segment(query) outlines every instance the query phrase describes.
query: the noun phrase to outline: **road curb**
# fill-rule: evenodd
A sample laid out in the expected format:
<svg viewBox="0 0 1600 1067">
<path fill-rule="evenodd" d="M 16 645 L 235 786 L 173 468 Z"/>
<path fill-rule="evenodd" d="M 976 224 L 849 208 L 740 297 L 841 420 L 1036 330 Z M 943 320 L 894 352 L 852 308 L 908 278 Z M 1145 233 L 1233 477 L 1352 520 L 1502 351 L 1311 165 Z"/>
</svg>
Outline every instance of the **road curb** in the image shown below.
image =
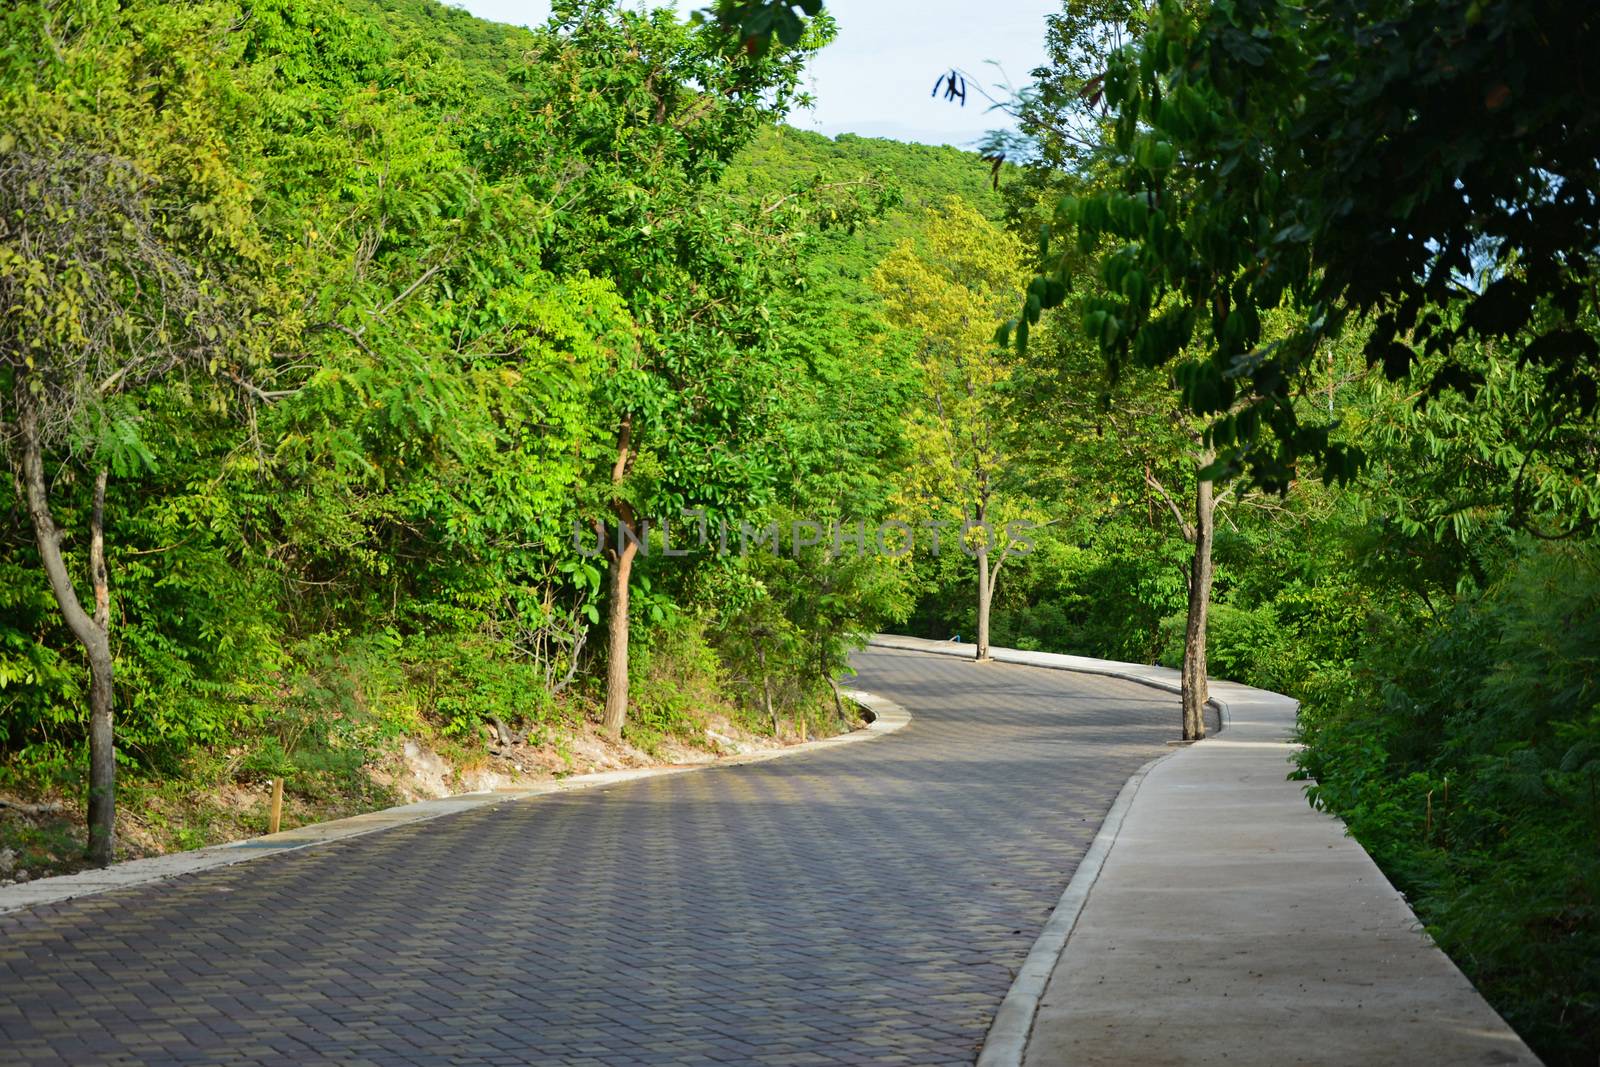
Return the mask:
<svg viewBox="0 0 1600 1067">
<path fill-rule="evenodd" d="M 1125 782 L 1021 967 L 1001 1004 L 988 1033 L 975 1067 L 1020 1067 L 1037 1011 L 1051 976 L 1104 865 L 1137 792 L 1151 769 L 1171 754 L 1154 758 L 1140 767 Z"/>
<path fill-rule="evenodd" d="M 562 793 L 587 790 L 641 779 L 752 764 L 881 737 L 908 726 L 913 716 L 895 702 L 857 690 L 840 691 L 869 712 L 873 719 L 865 728 L 811 742 L 686 765 L 624 769 L 570 777 L 519 788 L 465 794 L 428 800 L 196 850 L 127 861 L 104 868 L 37 880 L 0 888 L 0 915 L 157 882 L 358 837 L 466 811 Z"/>
</svg>

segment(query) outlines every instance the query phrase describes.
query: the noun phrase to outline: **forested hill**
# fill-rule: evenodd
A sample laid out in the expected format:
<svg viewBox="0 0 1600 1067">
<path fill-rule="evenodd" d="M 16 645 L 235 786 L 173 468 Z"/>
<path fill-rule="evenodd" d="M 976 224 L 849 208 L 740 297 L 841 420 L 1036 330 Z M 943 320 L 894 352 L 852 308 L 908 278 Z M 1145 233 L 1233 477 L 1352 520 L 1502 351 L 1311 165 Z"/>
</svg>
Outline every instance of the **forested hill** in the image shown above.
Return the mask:
<svg viewBox="0 0 1600 1067">
<path fill-rule="evenodd" d="M 975 152 L 951 146 L 934 146 L 847 134 L 830 137 L 786 124 L 765 130 L 740 156 L 728 181 L 734 186 L 746 181 L 759 188 L 795 187 L 821 174 L 829 181 L 841 181 L 881 173 L 887 175 L 900 193 L 902 204 L 871 232 L 868 247 L 881 255 L 899 241 L 919 233 L 918 224 L 949 197 L 959 197 L 992 220 L 998 220 L 1004 208 L 1004 199 L 992 180 L 990 168 Z"/>
<path fill-rule="evenodd" d="M 973 152 L 949 146 L 932 146 L 845 134 L 833 138 L 785 124 L 764 130 L 736 160 L 724 183 L 728 195 L 772 198 L 812 187 L 825 194 L 875 184 L 882 193 L 878 214 L 858 224 L 830 227 L 817 236 L 818 247 L 810 266 L 816 280 L 862 299 L 871 299 L 867 277 L 890 250 L 903 241 L 920 241 L 929 217 L 954 197 L 996 222 L 1004 211 L 1003 197 L 992 182 L 990 167 Z"/>
<path fill-rule="evenodd" d="M 504 93 L 507 76 L 525 62 L 527 54 L 537 45 L 536 32 L 523 27 L 499 23 L 475 17 L 463 9 L 433 0 L 344 0 L 340 6 L 377 28 L 400 51 L 454 59 L 474 76 L 470 88 L 475 92 Z"/>
</svg>

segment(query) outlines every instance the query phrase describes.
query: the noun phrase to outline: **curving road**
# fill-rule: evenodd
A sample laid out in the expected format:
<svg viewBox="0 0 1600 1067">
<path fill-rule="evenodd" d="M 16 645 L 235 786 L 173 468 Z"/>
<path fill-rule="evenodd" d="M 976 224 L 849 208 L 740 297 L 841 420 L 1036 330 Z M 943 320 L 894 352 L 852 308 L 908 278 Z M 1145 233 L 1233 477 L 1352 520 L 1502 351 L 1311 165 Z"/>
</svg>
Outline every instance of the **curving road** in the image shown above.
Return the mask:
<svg viewBox="0 0 1600 1067">
<path fill-rule="evenodd" d="M 910 708 L 914 723 L 885 738 L 744 766 L 719 768 L 497 806 L 181 879 L 0 917 L 0 1062 L 36 1064 L 156 1063 L 527 1064 L 971 1064 L 1007 987 L 1124 780 L 1171 737 L 1177 698 L 1113 679 L 872 648 L 857 657 L 858 685 Z"/>
</svg>

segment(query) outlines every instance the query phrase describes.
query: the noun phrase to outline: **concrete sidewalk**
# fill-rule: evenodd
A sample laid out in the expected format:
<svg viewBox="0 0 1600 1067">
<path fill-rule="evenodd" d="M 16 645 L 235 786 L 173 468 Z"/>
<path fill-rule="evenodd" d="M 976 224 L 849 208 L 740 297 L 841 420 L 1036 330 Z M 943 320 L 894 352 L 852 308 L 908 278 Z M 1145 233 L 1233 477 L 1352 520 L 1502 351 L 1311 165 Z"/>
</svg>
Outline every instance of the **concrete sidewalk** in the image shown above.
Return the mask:
<svg viewBox="0 0 1600 1067">
<path fill-rule="evenodd" d="M 1229 683 L 1211 683 L 1226 726 L 1221 735 L 1176 751 L 1136 776 L 1106 821 L 1102 854 L 1084 859 L 1051 924 L 1061 926 L 1066 945 L 1045 945 L 1049 977 L 1030 984 L 1025 966 L 986 1044 L 981 1064 L 1072 1065 L 1267 1064 L 1538 1064 L 1538 1060 L 1425 934 L 1405 901 L 1338 820 L 1310 809 L 1300 782 L 1288 780 L 1296 709 L 1293 699 Z M 993 648 L 996 661 L 1119 676 L 1175 691 L 1175 670 Z M 971 657 L 973 647 L 884 637 L 874 643 Z"/>
</svg>

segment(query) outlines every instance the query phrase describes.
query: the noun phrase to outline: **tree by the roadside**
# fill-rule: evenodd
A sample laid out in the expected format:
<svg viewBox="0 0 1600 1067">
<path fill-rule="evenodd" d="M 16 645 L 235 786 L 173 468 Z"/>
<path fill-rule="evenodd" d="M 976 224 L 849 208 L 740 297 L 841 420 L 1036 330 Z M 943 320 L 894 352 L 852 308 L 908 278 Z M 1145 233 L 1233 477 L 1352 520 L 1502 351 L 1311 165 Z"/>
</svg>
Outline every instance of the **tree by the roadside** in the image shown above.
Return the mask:
<svg viewBox="0 0 1600 1067">
<path fill-rule="evenodd" d="M 1181 678 L 1182 729 L 1185 740 L 1197 740 L 1205 735 L 1204 707 L 1208 698 L 1207 632 L 1215 570 L 1214 553 L 1217 514 L 1233 487 L 1218 488 L 1205 474 L 1212 460 L 1204 438 L 1204 426 L 1175 403 L 1169 378 L 1160 370 L 1143 369 L 1123 375 L 1114 386 L 1108 386 L 1099 352 L 1071 324 L 1057 323 L 1033 342 L 1019 363 L 1010 416 L 1036 427 L 1020 460 L 1043 471 L 1040 480 L 1063 509 L 1105 510 L 1109 498 L 1120 496 L 1122 504 L 1142 501 L 1146 526 L 1173 529 L 1187 547 L 1182 578 L 1185 600 Z"/>
<path fill-rule="evenodd" d="M 13 44 L 0 61 L 0 297 L 0 441 L 31 523 L 38 559 L 62 618 L 84 652 L 89 670 L 88 858 L 103 866 L 114 858 L 116 765 L 112 631 L 115 616 L 105 540 L 108 479 L 135 475 L 161 462 L 140 438 L 143 407 L 152 392 L 187 395 L 198 410 L 226 402 L 228 391 L 217 383 L 243 383 L 263 356 L 265 331 L 255 322 L 271 318 L 258 285 L 261 252 L 249 178 L 224 130 L 231 93 L 211 77 L 205 13 L 148 5 L 130 18 L 113 4 L 91 4 L 63 21 L 45 4 L 24 4 L 0 22 Z M 61 497 L 88 499 L 76 537 L 58 519 Z M 83 567 L 90 596 L 82 598 L 72 570 Z M 14 43 L 48 39 L 53 47 L 19 48 Z"/>
<path fill-rule="evenodd" d="M 925 396 L 907 426 L 916 459 L 904 490 L 910 511 L 926 509 L 952 525 L 939 550 L 970 554 L 976 566 L 976 655 L 986 660 L 994 586 L 1011 553 L 1028 548 L 1019 523 L 1038 520 L 1016 489 L 1021 473 L 1003 400 L 1012 371 L 1008 352 L 994 342 L 993 325 L 1009 305 L 1026 275 L 1021 243 L 962 202 L 951 200 L 929 220 L 922 242 L 908 241 L 896 248 L 875 271 L 873 280 L 893 321 L 915 337 Z"/>
<path fill-rule="evenodd" d="M 541 255 L 546 268 L 560 276 L 582 271 L 611 279 L 640 327 L 639 344 L 617 352 L 618 362 L 596 380 L 591 406 L 611 426 L 608 449 L 596 455 L 589 519 L 607 534 L 607 673 L 604 727 L 618 739 L 628 715 L 630 580 L 653 519 L 670 522 L 687 509 L 736 523 L 743 508 L 771 496 L 772 464 L 760 448 L 762 403 L 776 372 L 767 305 L 786 251 L 763 214 L 717 196 L 716 187 L 735 153 L 793 102 L 803 62 L 823 39 L 788 40 L 777 48 L 730 52 L 718 26 L 683 22 L 672 12 L 637 13 L 605 3 L 561 5 L 520 78 L 520 91 L 482 124 L 483 160 L 492 177 L 514 177 L 553 203 L 582 204 L 584 211 L 551 216 Z"/>
</svg>

